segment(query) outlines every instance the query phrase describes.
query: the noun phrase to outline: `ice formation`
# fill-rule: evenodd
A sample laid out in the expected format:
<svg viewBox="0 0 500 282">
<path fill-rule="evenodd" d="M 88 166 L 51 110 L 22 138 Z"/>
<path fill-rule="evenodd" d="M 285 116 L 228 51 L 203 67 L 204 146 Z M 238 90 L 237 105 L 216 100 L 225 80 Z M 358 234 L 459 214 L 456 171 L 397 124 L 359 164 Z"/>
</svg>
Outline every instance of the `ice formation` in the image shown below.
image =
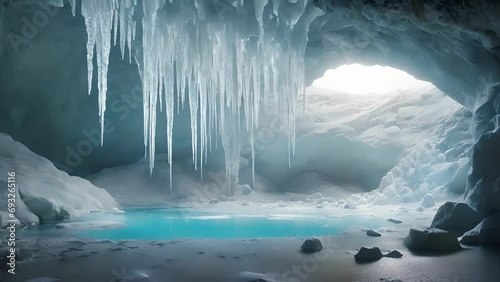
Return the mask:
<svg viewBox="0 0 500 282">
<path fill-rule="evenodd" d="M 183 107 L 186 100 L 190 103 L 193 163 L 202 170 L 208 154 L 213 146 L 217 147 L 219 136 L 225 152 L 226 173 L 231 179 L 229 186 L 237 181 L 241 134 L 247 130 L 253 152 L 254 132 L 258 125 L 259 110 L 266 108 L 269 101 L 277 104 L 289 138 L 288 147 L 289 155 L 293 152 L 295 144 L 295 112 L 297 95 L 304 93 L 304 55 L 309 24 L 323 12 L 305 0 L 261 0 L 249 1 L 207 0 L 155 0 L 139 2 L 135 0 L 83 0 L 81 10 L 84 17 L 88 36 L 87 46 L 88 80 L 89 94 L 92 83 L 94 47 L 97 55 L 97 63 L 100 123 L 103 131 L 106 106 L 107 74 L 111 42 L 116 43 L 118 30 L 120 34 L 119 42 L 123 57 L 127 45 L 131 61 L 131 44 L 135 37 L 137 16 L 141 15 L 142 50 L 138 50 L 135 57 L 143 84 L 144 131 L 145 154 L 149 157 L 150 174 L 154 167 L 157 108 L 164 109 L 167 119 L 167 139 L 170 165 L 172 161 L 172 131 L 175 107 Z M 73 9 L 75 1 L 70 1 Z M 142 13 L 135 11 L 142 9 Z"/>
</svg>

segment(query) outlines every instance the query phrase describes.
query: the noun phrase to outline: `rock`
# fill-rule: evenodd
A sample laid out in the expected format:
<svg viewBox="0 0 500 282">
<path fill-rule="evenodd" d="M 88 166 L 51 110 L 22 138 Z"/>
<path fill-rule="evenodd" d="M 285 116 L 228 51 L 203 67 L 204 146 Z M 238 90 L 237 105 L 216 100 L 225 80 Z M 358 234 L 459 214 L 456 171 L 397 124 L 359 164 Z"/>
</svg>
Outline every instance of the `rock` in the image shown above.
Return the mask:
<svg viewBox="0 0 500 282">
<path fill-rule="evenodd" d="M 394 250 L 384 255 L 384 257 L 395 258 L 400 258 L 404 255 L 402 254 L 398 251 L 396 250 Z"/>
<path fill-rule="evenodd" d="M 251 203 L 248 201 L 243 201 L 242 203 L 241 201 L 241 206 L 247 206 Z"/>
<path fill-rule="evenodd" d="M 303 243 L 301 247 L 301 251 L 304 253 L 312 253 L 321 251 L 323 248 L 322 244 L 319 238 L 309 238 Z"/>
<path fill-rule="evenodd" d="M 368 248 L 362 247 L 357 254 L 354 255 L 356 261 L 357 260 L 363 260 L 368 261 L 379 260 L 381 257 L 382 259 L 382 254 L 379 248 L 378 247 Z"/>
<path fill-rule="evenodd" d="M 434 206 L 435 204 L 435 202 L 431 194 L 426 194 L 423 198 L 421 202 L 421 206 L 424 208 L 429 208 Z"/>
<path fill-rule="evenodd" d="M 366 231 L 366 235 L 370 236 L 371 237 L 380 237 L 381 235 L 381 234 L 371 229 Z"/>
<path fill-rule="evenodd" d="M 439 208 L 430 226 L 432 228 L 437 228 L 455 233 L 456 236 L 461 236 L 467 231 L 472 229 L 480 223 L 482 219 L 480 215 L 475 211 L 471 207 L 464 203 L 447 202 Z"/>
<path fill-rule="evenodd" d="M 435 228 L 429 228 L 422 230 L 410 229 L 409 233 L 404 242 L 407 247 L 412 250 L 433 251 L 453 251 L 460 250 L 461 247 L 456 237 L 453 233 L 443 230 Z"/>
<path fill-rule="evenodd" d="M 461 239 L 460 242 L 464 244 L 500 244 L 500 212 L 486 218 L 473 229 L 465 233 Z"/>
<path fill-rule="evenodd" d="M 213 198 L 209 200 L 209 204 L 215 204 L 219 202 L 218 199 L 214 198 Z"/>
<path fill-rule="evenodd" d="M 388 220 L 388 221 L 396 224 L 400 224 L 403 222 L 401 220 L 393 219 L 395 218 L 391 218 L 389 219 Z"/>
<path fill-rule="evenodd" d="M 423 207 L 419 207 L 415 210 L 418 212 L 423 212 L 424 210 L 424 208 Z"/>
</svg>

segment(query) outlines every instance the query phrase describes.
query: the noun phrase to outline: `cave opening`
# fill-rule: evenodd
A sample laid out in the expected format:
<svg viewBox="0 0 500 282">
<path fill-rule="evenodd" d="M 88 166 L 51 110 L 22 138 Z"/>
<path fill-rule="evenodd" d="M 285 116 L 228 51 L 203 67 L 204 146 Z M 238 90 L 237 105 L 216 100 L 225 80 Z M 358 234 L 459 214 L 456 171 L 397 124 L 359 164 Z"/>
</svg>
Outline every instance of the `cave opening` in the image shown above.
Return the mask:
<svg viewBox="0 0 500 282">
<path fill-rule="evenodd" d="M 365 204 L 401 204 L 416 203 L 421 205 L 418 209 L 434 207 L 443 201 L 460 199 L 465 190 L 473 140 L 471 128 L 471 115 L 469 111 L 428 82 L 418 80 L 403 71 L 388 67 L 351 64 L 326 71 L 324 76 L 316 80 L 306 90 L 304 109 L 300 96 L 297 114 L 297 139 L 295 154 L 288 163 L 284 138 L 280 139 L 274 134 L 272 117 L 262 131 L 262 138 L 256 154 L 257 174 L 273 184 L 256 188 L 261 191 L 304 194 L 320 193 L 325 196 L 332 197 L 349 207 Z M 249 183 L 248 178 L 243 174 L 242 183 Z"/>
</svg>

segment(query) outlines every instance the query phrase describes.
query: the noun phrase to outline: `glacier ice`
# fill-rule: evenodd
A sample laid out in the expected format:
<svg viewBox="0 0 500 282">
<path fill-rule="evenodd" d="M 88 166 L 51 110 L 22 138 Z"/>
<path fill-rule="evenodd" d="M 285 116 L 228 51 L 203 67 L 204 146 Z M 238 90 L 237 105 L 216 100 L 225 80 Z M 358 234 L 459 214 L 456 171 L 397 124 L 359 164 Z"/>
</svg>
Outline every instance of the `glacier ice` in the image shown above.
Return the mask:
<svg viewBox="0 0 500 282">
<path fill-rule="evenodd" d="M 130 62 L 132 58 L 131 46 L 136 34 L 136 17 L 143 17 L 138 26 L 143 39 L 135 59 L 138 65 L 143 88 L 144 132 L 145 155 L 149 157 L 150 175 L 154 167 L 157 108 L 165 106 L 169 164 L 172 164 L 172 137 L 175 101 L 178 109 L 188 100 L 191 116 L 192 150 L 195 168 L 202 170 L 213 142 L 217 147 L 219 137 L 225 152 L 226 173 L 229 178 L 229 192 L 238 179 L 241 134 L 248 132 L 249 143 L 252 149 L 253 169 L 255 165 L 254 136 L 261 108 L 265 111 L 269 101 L 277 104 L 284 125 L 288 133 L 288 144 L 289 160 L 295 149 L 295 112 L 297 95 L 304 93 L 304 56 L 309 25 L 324 12 L 305 0 L 292 1 L 280 0 L 233 1 L 225 0 L 154 0 L 148 1 L 126 0 L 83 0 L 81 10 L 85 20 L 88 37 L 87 46 L 88 88 L 90 95 L 92 83 L 94 48 L 97 58 L 99 113 L 102 133 L 106 108 L 107 74 L 111 42 L 116 43 L 119 32 L 119 44 L 123 58 L 127 47 Z M 74 12 L 75 2 L 70 1 Z M 103 142 L 101 132 L 101 147 Z"/>
</svg>

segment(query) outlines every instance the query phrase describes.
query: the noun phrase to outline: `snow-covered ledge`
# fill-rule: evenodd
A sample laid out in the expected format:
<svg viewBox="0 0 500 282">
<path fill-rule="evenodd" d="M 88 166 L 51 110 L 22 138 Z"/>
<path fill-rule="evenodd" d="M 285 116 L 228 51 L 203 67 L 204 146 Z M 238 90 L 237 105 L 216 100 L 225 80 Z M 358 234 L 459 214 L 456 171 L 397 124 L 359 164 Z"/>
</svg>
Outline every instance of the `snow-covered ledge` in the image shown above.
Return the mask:
<svg viewBox="0 0 500 282">
<path fill-rule="evenodd" d="M 20 143 L 15 141 L 8 135 L 0 133 L 0 172 L 2 176 L 0 183 L 3 187 L 12 188 L 16 196 L 15 207 L 15 215 L 20 224 L 31 225 L 43 222 L 60 220 L 96 211 L 119 212 L 118 205 L 108 192 L 93 185 L 88 181 L 78 177 L 70 176 L 66 173 L 57 169 L 49 160 L 34 153 Z M 7 202 L 11 203 L 8 189 L 4 188 L 0 193 L 0 227 L 2 228 L 8 225 L 6 220 L 14 220 L 9 215 Z M 12 184 L 7 187 L 7 181 Z"/>
</svg>

